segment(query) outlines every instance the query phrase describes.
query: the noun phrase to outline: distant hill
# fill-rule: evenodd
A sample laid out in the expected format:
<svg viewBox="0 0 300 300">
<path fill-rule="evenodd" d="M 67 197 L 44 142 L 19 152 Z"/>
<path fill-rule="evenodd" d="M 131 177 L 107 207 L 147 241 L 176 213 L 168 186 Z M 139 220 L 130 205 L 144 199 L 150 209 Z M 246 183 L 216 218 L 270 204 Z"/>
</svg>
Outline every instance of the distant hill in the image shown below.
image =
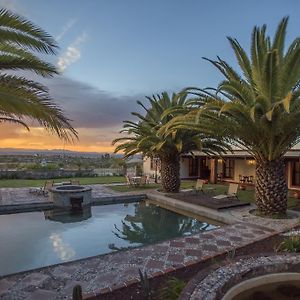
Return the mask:
<svg viewBox="0 0 300 300">
<path fill-rule="evenodd" d="M 60 155 L 73 156 L 77 156 L 94 157 L 107 153 L 109 152 L 83 152 L 67 150 L 59 149 L 44 150 L 42 149 L 36 149 L 6 148 L 0 148 L 0 155 L 36 155 L 55 156 Z M 113 154 L 118 157 L 122 157 L 124 155 L 120 154 Z M 113 153 L 108 153 L 111 154 Z"/>
</svg>

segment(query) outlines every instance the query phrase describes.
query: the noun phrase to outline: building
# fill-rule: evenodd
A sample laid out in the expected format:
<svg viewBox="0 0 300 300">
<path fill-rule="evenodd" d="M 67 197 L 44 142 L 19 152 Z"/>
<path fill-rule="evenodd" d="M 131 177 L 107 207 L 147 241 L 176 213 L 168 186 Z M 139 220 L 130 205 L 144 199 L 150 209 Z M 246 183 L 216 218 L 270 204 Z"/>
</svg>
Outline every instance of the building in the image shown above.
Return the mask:
<svg viewBox="0 0 300 300">
<path fill-rule="evenodd" d="M 230 182 L 239 183 L 247 185 L 255 185 L 255 161 L 251 155 L 246 151 L 240 150 L 236 150 L 231 153 L 228 153 L 221 158 L 210 157 L 205 154 L 200 152 L 194 153 L 194 155 L 182 155 L 180 159 L 180 175 L 181 179 L 198 179 L 196 178 L 207 179 L 210 183 L 223 182 Z M 286 165 L 286 176 L 288 188 L 296 191 L 300 190 L 300 149 L 292 149 L 286 153 L 285 157 Z M 149 175 L 154 178 L 156 174 L 159 179 L 160 177 L 160 165 L 158 159 L 144 158 L 143 171 L 145 175 Z"/>
</svg>

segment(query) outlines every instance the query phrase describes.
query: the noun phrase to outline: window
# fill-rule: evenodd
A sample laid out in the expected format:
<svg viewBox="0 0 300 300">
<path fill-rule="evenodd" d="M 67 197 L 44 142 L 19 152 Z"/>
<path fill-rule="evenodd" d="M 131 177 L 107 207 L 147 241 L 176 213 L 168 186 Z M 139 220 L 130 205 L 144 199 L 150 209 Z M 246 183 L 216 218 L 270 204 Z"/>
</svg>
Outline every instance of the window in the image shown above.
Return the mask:
<svg viewBox="0 0 300 300">
<path fill-rule="evenodd" d="M 226 159 L 223 165 L 223 177 L 226 178 L 234 178 L 234 159 Z"/>
<path fill-rule="evenodd" d="M 153 158 L 150 158 L 150 170 L 155 170 L 155 163 Z"/>
<path fill-rule="evenodd" d="M 189 176 L 198 176 L 198 160 L 195 158 L 189 157 Z"/>
<path fill-rule="evenodd" d="M 292 177 L 291 175 L 292 182 L 291 182 L 293 186 L 300 186 L 300 162 L 298 161 L 293 161 L 295 162 L 291 162 Z"/>
</svg>

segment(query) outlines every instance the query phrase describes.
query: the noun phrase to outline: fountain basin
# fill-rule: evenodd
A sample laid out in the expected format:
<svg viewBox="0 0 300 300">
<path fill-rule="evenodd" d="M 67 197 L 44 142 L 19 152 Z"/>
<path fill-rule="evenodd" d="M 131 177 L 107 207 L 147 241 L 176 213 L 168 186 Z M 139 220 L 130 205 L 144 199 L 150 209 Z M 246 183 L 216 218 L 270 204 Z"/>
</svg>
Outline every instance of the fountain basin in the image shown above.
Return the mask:
<svg viewBox="0 0 300 300">
<path fill-rule="evenodd" d="M 224 296 L 221 300 L 239 300 L 260 298 L 276 300 L 295 299 L 299 299 L 300 295 L 300 273 L 287 273 L 277 273 L 265 275 L 253 278 L 242 282 L 231 288 Z"/>
<path fill-rule="evenodd" d="M 50 192 L 50 198 L 53 202 L 56 207 L 59 207 L 69 209 L 82 209 L 82 207 L 87 206 L 92 204 L 92 197 L 91 192 L 92 188 L 90 187 L 83 186 L 77 185 L 64 185 L 60 186 L 52 187 L 49 192 Z"/>
<path fill-rule="evenodd" d="M 243 300 L 262 299 L 275 300 L 300 299 L 300 262 L 300 255 L 295 253 L 277 254 L 271 253 L 260 256 L 245 256 L 226 261 L 222 264 L 216 264 L 202 270 L 189 282 L 180 295 L 179 300 L 196 300 L 200 299 L 211 300 Z M 273 297 L 264 297 L 271 293 Z M 298 295 L 292 299 L 290 295 Z"/>
</svg>

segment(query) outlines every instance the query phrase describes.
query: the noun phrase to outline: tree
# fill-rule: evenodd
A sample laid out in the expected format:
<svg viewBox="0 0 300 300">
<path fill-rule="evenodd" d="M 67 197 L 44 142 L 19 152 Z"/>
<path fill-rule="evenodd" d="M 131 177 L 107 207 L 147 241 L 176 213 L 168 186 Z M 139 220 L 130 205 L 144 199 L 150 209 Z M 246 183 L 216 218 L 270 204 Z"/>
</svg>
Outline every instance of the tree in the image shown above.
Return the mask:
<svg viewBox="0 0 300 300">
<path fill-rule="evenodd" d="M 285 170 L 284 155 L 288 150 L 299 142 L 300 134 L 300 91 L 299 87 L 300 79 L 300 37 L 296 38 L 285 51 L 285 40 L 288 18 L 284 18 L 280 23 L 273 39 L 266 35 L 266 25 L 253 28 L 250 58 L 235 38 L 228 38 L 242 73 L 241 75 L 227 63 L 219 57 L 215 60 L 209 60 L 222 74 L 225 78 L 219 85 L 217 89 L 187 89 L 198 98 L 195 102 L 202 107 L 191 112 L 187 118 L 190 122 L 190 129 L 207 127 L 228 138 L 234 144 L 249 151 L 254 157 L 256 161 L 256 183 L 255 187 L 256 201 L 260 213 L 267 215 L 278 214 L 285 214 L 287 207 L 287 185 L 285 179 Z"/>
<path fill-rule="evenodd" d="M 77 133 L 70 123 L 69 119 L 65 117 L 61 109 L 53 103 L 47 88 L 39 83 L 21 76 L 13 75 L 11 71 L 25 71 L 33 72 L 44 77 L 51 77 L 57 73 L 56 67 L 38 58 L 33 52 L 45 54 L 55 54 L 58 47 L 54 39 L 43 30 L 24 18 L 3 9 L 0 12 L 0 70 L 0 122 L 8 122 L 20 124 L 29 129 L 27 123 L 28 119 L 34 120 L 51 132 L 57 134 L 59 138 L 69 140 L 77 137 Z"/>
<path fill-rule="evenodd" d="M 189 234 L 194 234 L 206 229 L 209 225 L 201 222 L 192 218 L 177 214 L 169 210 L 158 207 L 153 205 L 149 205 L 145 203 L 140 203 L 135 205 L 135 211 L 134 215 L 127 215 L 122 223 L 122 228 L 118 228 L 115 224 L 116 231 L 114 233 L 117 237 L 127 241 L 130 243 L 147 244 L 152 244 L 161 241 Z"/>
<path fill-rule="evenodd" d="M 184 153 L 188 153 L 194 150 L 200 150 L 210 154 L 223 151 L 224 150 L 222 142 L 216 137 L 208 136 L 204 134 L 190 130 L 180 129 L 175 129 L 169 134 L 164 130 L 165 126 L 176 116 L 181 116 L 189 111 L 186 100 L 186 94 L 174 94 L 170 97 L 165 91 L 161 95 L 146 97 L 150 103 L 150 107 L 146 108 L 140 101 L 136 102 L 146 111 L 145 116 L 135 112 L 131 114 L 138 118 L 138 122 L 124 121 L 124 129 L 120 132 L 126 132 L 128 136 L 120 138 L 114 140 L 112 144 L 121 143 L 116 147 L 115 152 L 124 151 L 125 158 L 141 152 L 144 156 L 159 158 L 161 165 L 161 175 L 162 187 L 165 192 L 178 192 L 180 188 L 180 155 Z"/>
</svg>

